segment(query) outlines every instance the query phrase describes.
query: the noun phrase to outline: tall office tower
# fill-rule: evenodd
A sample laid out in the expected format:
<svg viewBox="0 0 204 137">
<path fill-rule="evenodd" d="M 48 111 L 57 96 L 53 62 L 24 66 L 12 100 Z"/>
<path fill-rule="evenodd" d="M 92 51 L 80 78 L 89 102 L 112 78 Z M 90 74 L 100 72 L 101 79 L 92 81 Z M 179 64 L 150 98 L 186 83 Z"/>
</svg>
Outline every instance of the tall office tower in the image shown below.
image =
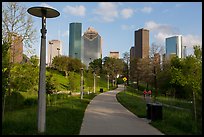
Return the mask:
<svg viewBox="0 0 204 137">
<path fill-rule="evenodd" d="M 59 56 L 62 55 L 62 42 L 59 40 L 52 40 L 48 42 L 48 50 L 47 59 L 47 63 L 50 67 L 52 65 L 52 61 L 55 56 Z"/>
<path fill-rule="evenodd" d="M 135 47 L 131 47 L 130 50 L 130 60 L 134 59 L 135 57 Z"/>
<path fill-rule="evenodd" d="M 18 34 L 12 34 L 12 42 L 10 50 L 10 61 L 13 63 L 21 63 L 23 59 L 23 46 L 22 37 L 17 35 Z"/>
<path fill-rule="evenodd" d="M 179 56 L 177 57 L 182 58 L 182 51 L 183 53 L 182 49 L 183 51 L 182 44 L 182 37 L 181 35 L 177 35 L 175 36 L 174 36 L 166 38 L 166 57 L 169 58 L 173 57 L 174 56 Z"/>
<path fill-rule="evenodd" d="M 138 58 L 149 58 L 149 30 L 145 29 L 141 28 L 143 29 L 140 29 L 136 31 L 135 32 L 135 57 Z"/>
<path fill-rule="evenodd" d="M 82 34 L 82 23 L 70 23 L 69 26 L 69 57 L 76 58 L 80 60 L 81 60 L 82 56 L 81 58 L 82 46 L 82 42 L 81 38 Z"/>
<path fill-rule="evenodd" d="M 109 57 L 117 59 L 119 59 L 119 52 L 110 51 Z"/>
<path fill-rule="evenodd" d="M 82 60 L 84 64 L 88 67 L 90 62 L 91 62 L 96 59 L 98 59 L 102 57 L 101 41 L 101 37 L 95 29 L 91 27 L 89 27 L 87 31 L 84 33 L 83 38 L 83 48 L 82 52 L 83 58 Z"/>
</svg>

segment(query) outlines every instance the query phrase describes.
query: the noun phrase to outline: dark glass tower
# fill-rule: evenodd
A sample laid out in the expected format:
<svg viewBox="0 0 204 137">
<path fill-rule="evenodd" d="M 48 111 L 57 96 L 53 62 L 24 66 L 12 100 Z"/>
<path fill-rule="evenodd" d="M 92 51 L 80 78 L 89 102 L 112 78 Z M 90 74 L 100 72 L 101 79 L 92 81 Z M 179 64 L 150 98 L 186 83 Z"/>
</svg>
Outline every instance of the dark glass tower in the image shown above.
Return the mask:
<svg viewBox="0 0 204 137">
<path fill-rule="evenodd" d="M 69 57 L 76 58 L 80 60 L 81 60 L 81 53 L 82 43 L 81 39 L 82 29 L 82 23 L 70 23 L 69 26 Z"/>
</svg>

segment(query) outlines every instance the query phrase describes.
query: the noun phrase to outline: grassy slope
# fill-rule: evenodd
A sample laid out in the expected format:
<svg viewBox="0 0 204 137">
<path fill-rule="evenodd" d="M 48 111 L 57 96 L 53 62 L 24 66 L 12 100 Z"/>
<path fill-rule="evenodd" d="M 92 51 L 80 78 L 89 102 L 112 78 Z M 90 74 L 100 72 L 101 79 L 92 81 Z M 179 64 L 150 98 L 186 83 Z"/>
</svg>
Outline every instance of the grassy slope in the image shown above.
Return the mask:
<svg viewBox="0 0 204 137">
<path fill-rule="evenodd" d="M 82 101 L 79 96 L 70 96 L 66 94 L 62 95 L 51 95 L 50 97 L 52 101 L 50 104 L 47 100 L 46 115 L 46 135 L 78 135 L 79 133 L 84 114 L 86 107 L 93 97 L 99 93 L 99 88 L 102 87 L 105 89 L 106 83 L 105 79 L 100 79 L 101 81 L 97 84 L 101 84 L 96 87 L 96 94 L 85 95 Z M 37 135 L 37 91 L 31 92 L 33 93 L 27 92 L 20 92 L 23 98 L 29 100 L 30 99 L 34 100 L 35 103 L 27 105 L 21 105 L 16 108 L 14 104 L 9 105 L 10 109 L 5 112 L 5 118 L 2 125 L 2 135 Z M 56 71 L 52 71 L 53 77 L 57 80 L 58 84 L 58 90 L 67 90 L 62 84 L 66 85 L 68 80 L 61 74 Z M 46 72 L 49 73 L 51 72 Z"/>
</svg>

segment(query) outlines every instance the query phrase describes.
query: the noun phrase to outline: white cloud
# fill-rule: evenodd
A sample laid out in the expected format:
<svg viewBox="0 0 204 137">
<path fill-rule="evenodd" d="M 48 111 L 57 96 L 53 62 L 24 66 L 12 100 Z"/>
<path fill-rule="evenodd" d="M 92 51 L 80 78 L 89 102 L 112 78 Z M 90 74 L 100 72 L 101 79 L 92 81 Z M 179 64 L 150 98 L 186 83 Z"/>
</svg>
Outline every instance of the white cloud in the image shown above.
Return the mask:
<svg viewBox="0 0 204 137">
<path fill-rule="evenodd" d="M 153 21 L 150 21 L 145 23 L 145 28 L 151 31 L 149 32 L 152 33 L 154 38 L 154 42 L 158 43 L 165 46 L 165 40 L 168 36 L 169 37 L 176 35 L 182 35 L 182 44 L 187 47 L 187 51 L 188 55 L 191 54 L 193 54 L 193 46 L 196 45 L 202 45 L 202 36 L 198 36 L 189 34 L 185 35 L 180 34 L 178 29 L 167 24 L 160 24 Z"/>
<path fill-rule="evenodd" d="M 97 9 L 94 10 L 94 13 L 100 16 L 98 17 L 100 18 L 104 21 L 107 22 L 111 22 L 115 20 L 116 17 L 117 19 L 118 15 L 117 4 L 109 2 L 100 2 L 98 5 Z"/>
<path fill-rule="evenodd" d="M 164 44 L 166 36 L 167 37 L 171 37 L 169 36 L 175 35 L 179 33 L 179 30 L 178 29 L 167 24 L 160 24 L 153 21 L 150 21 L 145 23 L 145 28 L 149 30 L 150 30 L 150 32 L 154 34 L 155 41 L 159 43 Z"/>
<path fill-rule="evenodd" d="M 64 12 L 71 15 L 80 16 L 85 16 L 86 8 L 82 5 L 78 5 L 80 6 L 66 6 L 63 10 Z"/>
<path fill-rule="evenodd" d="M 145 8 L 141 9 L 142 12 L 147 13 L 151 13 L 153 9 L 151 8 L 153 7 L 143 7 Z"/>
<path fill-rule="evenodd" d="M 189 34 L 187 35 L 181 36 L 183 37 L 182 41 L 183 39 L 183 46 L 186 46 L 188 48 L 193 48 L 194 45 L 200 45 L 201 47 L 202 43 L 202 37 L 197 36 Z"/>
<path fill-rule="evenodd" d="M 126 19 L 131 17 L 133 15 L 134 11 L 130 8 L 125 8 L 127 9 L 123 9 L 121 12 L 122 17 Z"/>
</svg>

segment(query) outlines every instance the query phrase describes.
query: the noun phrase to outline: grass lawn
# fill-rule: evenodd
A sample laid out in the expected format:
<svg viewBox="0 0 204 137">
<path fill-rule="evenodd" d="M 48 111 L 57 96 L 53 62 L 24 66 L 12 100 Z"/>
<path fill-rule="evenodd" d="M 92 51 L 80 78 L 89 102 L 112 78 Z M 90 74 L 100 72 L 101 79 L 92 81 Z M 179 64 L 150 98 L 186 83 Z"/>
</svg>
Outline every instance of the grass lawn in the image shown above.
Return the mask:
<svg viewBox="0 0 204 137">
<path fill-rule="evenodd" d="M 162 111 L 163 119 L 161 120 L 155 121 L 151 121 L 153 122 L 149 123 L 158 129 L 163 133 L 167 135 L 193 135 L 202 134 L 202 130 L 195 130 L 195 124 L 192 113 L 191 111 L 185 111 L 172 108 L 166 107 L 163 106 Z M 119 102 L 125 107 L 139 117 L 143 117 L 142 118 L 146 117 L 147 113 L 146 112 L 146 103 L 144 99 L 139 95 L 132 92 L 121 92 L 116 95 L 116 96 Z"/>
<path fill-rule="evenodd" d="M 87 95 L 84 95 L 84 99 L 82 101 L 79 96 L 57 95 L 52 96 L 57 96 L 55 101 L 52 105 L 47 105 L 46 110 L 46 130 L 45 135 L 78 135 L 80 131 L 81 124 L 83 119 L 84 113 L 87 106 L 91 100 L 96 94 L 91 94 Z M 2 134 L 5 135 L 38 135 L 37 130 L 37 105 L 21 109 L 14 110 L 8 111 L 5 112 L 5 118 L 2 125 Z"/>
</svg>

